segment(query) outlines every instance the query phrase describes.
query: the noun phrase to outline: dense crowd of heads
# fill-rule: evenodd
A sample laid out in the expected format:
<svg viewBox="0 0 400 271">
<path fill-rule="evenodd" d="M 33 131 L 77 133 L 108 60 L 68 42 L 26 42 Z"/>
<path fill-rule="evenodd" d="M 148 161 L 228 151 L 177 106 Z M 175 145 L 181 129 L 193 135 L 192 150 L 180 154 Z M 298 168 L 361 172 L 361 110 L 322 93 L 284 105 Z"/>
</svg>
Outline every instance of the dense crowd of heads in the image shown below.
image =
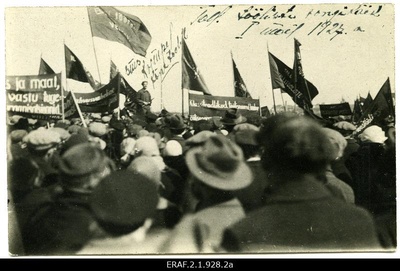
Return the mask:
<svg viewBox="0 0 400 271">
<path fill-rule="evenodd" d="M 380 125 L 371 125 L 356 135 L 356 125 L 347 120 L 319 121 L 309 116 L 286 112 L 266 117 L 244 117 L 238 109 L 228 109 L 224 116 L 193 122 L 182 116 L 164 110 L 158 114 L 148 111 L 145 115 L 85 114 L 83 119 L 77 118 L 66 120 L 38 120 L 17 115 L 9 116 L 7 126 L 7 155 L 9 208 L 13 217 L 10 222 L 18 236 L 10 236 L 10 253 L 14 255 L 59 255 L 215 253 L 237 252 L 264 253 L 284 252 L 383 251 L 397 247 L 396 230 L 395 126 L 393 121 Z"/>
</svg>

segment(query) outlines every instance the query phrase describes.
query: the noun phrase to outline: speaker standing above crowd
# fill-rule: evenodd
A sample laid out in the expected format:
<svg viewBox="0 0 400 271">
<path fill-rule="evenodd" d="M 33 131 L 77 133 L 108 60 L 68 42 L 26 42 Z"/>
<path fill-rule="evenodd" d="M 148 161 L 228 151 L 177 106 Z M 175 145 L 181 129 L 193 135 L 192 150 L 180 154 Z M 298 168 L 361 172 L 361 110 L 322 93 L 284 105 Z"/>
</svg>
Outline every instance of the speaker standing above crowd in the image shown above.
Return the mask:
<svg viewBox="0 0 400 271">
<path fill-rule="evenodd" d="M 193 123 L 179 114 L 171 113 L 164 109 L 159 115 L 149 110 L 134 115 L 102 114 L 85 114 L 83 119 L 55 120 L 42 121 L 15 115 L 8 118 L 7 137 L 8 190 L 10 217 L 10 254 L 15 255 L 79 255 L 225 253 L 260 253 L 393 251 L 397 247 L 396 208 L 395 126 L 393 121 L 388 121 L 385 126 L 371 125 L 358 134 L 354 134 L 355 127 L 351 122 L 341 121 L 320 123 L 308 116 L 282 113 L 265 118 L 245 118 L 238 109 L 228 109 L 223 117 Z"/>
</svg>

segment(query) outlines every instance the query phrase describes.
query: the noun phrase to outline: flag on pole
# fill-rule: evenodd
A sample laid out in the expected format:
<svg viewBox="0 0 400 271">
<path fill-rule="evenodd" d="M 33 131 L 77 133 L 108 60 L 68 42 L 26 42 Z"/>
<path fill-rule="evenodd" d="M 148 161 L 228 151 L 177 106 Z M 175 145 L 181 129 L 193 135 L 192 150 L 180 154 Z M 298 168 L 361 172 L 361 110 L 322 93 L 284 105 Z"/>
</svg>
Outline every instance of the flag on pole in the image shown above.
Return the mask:
<svg viewBox="0 0 400 271">
<path fill-rule="evenodd" d="M 118 73 L 118 69 L 114 62 L 111 59 L 110 64 L 110 76 L 109 80 L 111 81 Z"/>
<path fill-rule="evenodd" d="M 40 63 L 39 71 L 38 75 L 55 74 L 54 70 L 49 66 L 47 62 L 42 59 L 44 58 L 41 58 Z"/>
<path fill-rule="evenodd" d="M 360 121 L 362 121 L 372 115 L 374 119 L 374 123 L 379 123 L 389 116 L 394 118 L 395 116 L 394 104 L 392 96 L 390 82 L 388 78 L 384 83 L 378 92 L 373 100 L 364 111 Z"/>
<path fill-rule="evenodd" d="M 87 71 L 77 56 L 65 45 L 64 44 L 65 52 L 66 76 L 66 78 L 69 78 L 77 81 L 89 83 L 92 87 L 93 89 L 97 89 L 98 86 L 99 88 L 99 83 L 95 81 L 89 71 Z"/>
<path fill-rule="evenodd" d="M 234 73 L 234 81 L 235 97 L 241 97 L 252 98 L 249 92 L 248 91 L 243 79 L 239 71 L 233 58 L 232 56 L 233 69 Z"/>
<path fill-rule="evenodd" d="M 195 63 L 191 54 L 188 48 L 184 39 L 182 39 L 182 88 L 185 89 L 202 92 L 207 95 L 211 95 L 199 70 Z"/>
<path fill-rule="evenodd" d="M 284 63 L 270 52 L 268 52 L 269 56 L 270 69 L 272 85 L 273 89 L 279 88 L 288 94 L 298 106 L 304 109 L 305 105 L 307 105 L 309 100 L 304 94 L 305 93 L 304 89 L 300 90 L 301 85 L 295 87 L 292 80 L 293 74 L 293 70 Z M 307 85 L 310 94 L 311 100 L 319 93 L 316 87 L 312 83 L 305 79 L 304 79 Z"/>
<path fill-rule="evenodd" d="M 142 21 L 138 17 L 121 11 L 113 7 L 103 6 L 101 7 L 88 7 L 88 12 L 89 20 L 92 32 L 92 36 L 123 44 L 137 54 L 145 57 L 152 38 L 150 33 Z"/>
<path fill-rule="evenodd" d="M 294 48 L 295 56 L 294 54 L 293 76 L 293 84 L 295 88 L 303 94 L 303 102 L 305 102 L 304 106 L 308 106 L 308 108 L 312 108 L 312 99 L 318 94 L 318 90 L 317 89 L 313 89 L 313 93 L 311 93 L 311 89 L 309 87 L 308 83 L 305 79 L 305 78 L 302 65 L 300 49 L 301 43 L 296 39 L 294 39 Z"/>
</svg>

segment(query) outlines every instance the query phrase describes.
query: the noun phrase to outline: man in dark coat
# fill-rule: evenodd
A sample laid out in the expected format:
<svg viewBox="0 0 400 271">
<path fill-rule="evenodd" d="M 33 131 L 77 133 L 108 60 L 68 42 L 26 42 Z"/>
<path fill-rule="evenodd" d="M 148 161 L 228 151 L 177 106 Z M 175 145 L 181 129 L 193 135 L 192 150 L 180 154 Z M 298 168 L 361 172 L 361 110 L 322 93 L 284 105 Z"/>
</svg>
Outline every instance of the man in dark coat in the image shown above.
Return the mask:
<svg viewBox="0 0 400 271">
<path fill-rule="evenodd" d="M 226 251 L 235 252 L 269 253 L 308 252 L 339 252 L 378 251 L 383 249 L 379 243 L 372 215 L 366 210 L 343 201 L 333 196 L 330 192 L 318 178 L 332 159 L 333 148 L 320 126 L 312 120 L 305 117 L 289 115 L 275 115 L 265 121 L 259 134 L 258 139 L 263 149 L 262 164 L 269 174 L 270 185 L 264 206 L 250 213 L 243 219 L 226 230 L 223 239 L 222 246 Z"/>
<path fill-rule="evenodd" d="M 22 235 L 26 255 L 68 255 L 73 254 L 83 246 L 91 236 L 91 225 L 95 222 L 88 201 L 93 190 L 102 179 L 115 169 L 112 162 L 99 147 L 90 143 L 82 143 L 74 146 L 67 150 L 62 156 L 59 165 L 60 177 L 60 181 L 62 189 L 59 194 L 54 196 L 54 200 L 39 207 L 26 223 L 22 231 Z"/>
</svg>

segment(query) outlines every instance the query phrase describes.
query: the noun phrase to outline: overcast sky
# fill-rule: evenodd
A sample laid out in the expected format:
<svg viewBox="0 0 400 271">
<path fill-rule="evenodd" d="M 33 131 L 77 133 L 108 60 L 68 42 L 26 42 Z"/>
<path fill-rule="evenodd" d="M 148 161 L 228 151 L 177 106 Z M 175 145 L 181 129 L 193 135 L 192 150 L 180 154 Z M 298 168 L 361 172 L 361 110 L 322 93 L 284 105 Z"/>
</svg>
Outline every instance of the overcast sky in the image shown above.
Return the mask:
<svg viewBox="0 0 400 271">
<path fill-rule="evenodd" d="M 218 96 L 233 96 L 233 77 L 231 53 L 253 98 L 260 98 L 261 105 L 273 106 L 273 101 L 267 53 L 267 49 L 292 68 L 294 57 L 294 37 L 300 41 L 303 67 L 306 78 L 318 88 L 319 92 L 312 103 L 338 103 L 343 99 L 352 103 L 359 94 L 364 97 L 370 92 L 373 97 L 388 77 L 394 90 L 394 6 L 390 4 L 374 4 L 364 5 L 347 3 L 326 5 L 306 4 L 279 4 L 273 12 L 273 5 L 255 5 L 245 4 L 229 6 L 220 5 L 212 7 L 204 5 L 180 6 L 133 6 L 117 5 L 119 9 L 139 17 L 152 35 L 152 40 L 145 60 L 122 45 L 92 37 L 86 7 L 8 7 L 5 12 L 6 42 L 6 75 L 34 75 L 38 72 L 40 57 L 47 61 L 56 72 L 65 72 L 63 44 L 67 45 L 78 57 L 95 78 L 103 83 L 108 82 L 110 58 L 116 63 L 122 74 L 135 89 L 139 89 L 141 81 L 145 79 L 150 80 L 150 89 L 154 98 L 153 109 L 158 110 L 163 106 L 171 111 L 181 111 L 181 70 L 179 41 L 182 29 L 186 30 L 187 44 L 212 94 Z M 293 103 L 289 96 L 274 90 L 276 104 Z M 147 79 L 139 66 L 132 70 L 136 61 L 149 65 L 152 58 L 152 69 L 147 72 Z M 178 49 L 171 62 L 157 59 L 169 56 L 162 52 L 167 43 L 166 51 Z M 159 78 L 151 77 L 150 71 L 159 72 L 164 65 L 168 66 Z M 286 18 L 274 18 L 274 14 L 283 14 Z M 335 14 L 337 10 L 346 15 Z"/>
</svg>

